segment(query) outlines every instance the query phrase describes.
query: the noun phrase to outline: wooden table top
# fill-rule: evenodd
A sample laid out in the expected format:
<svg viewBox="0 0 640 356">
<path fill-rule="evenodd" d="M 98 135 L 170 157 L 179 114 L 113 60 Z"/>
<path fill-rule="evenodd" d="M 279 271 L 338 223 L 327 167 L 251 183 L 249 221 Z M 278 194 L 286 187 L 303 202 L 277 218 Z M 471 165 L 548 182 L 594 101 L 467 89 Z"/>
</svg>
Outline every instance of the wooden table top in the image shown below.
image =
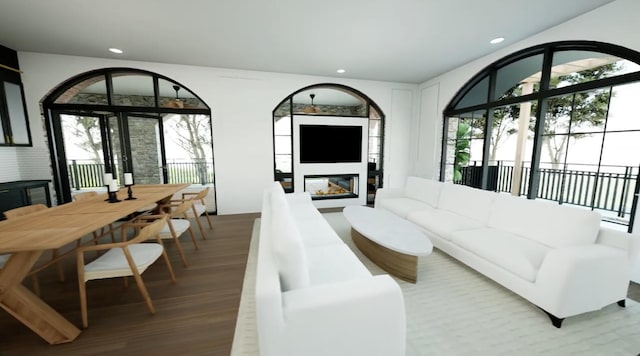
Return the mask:
<svg viewBox="0 0 640 356">
<path fill-rule="evenodd" d="M 89 199 L 68 203 L 14 219 L 10 220 L 0 221 L 0 254 L 15 252 L 54 249 L 59 248 L 134 212 L 172 195 L 188 186 L 188 184 L 157 184 L 153 185 L 137 185 L 132 187 L 133 195 L 137 200 L 124 200 L 127 196 L 127 190 L 123 188 L 118 191 L 117 195 L 121 202 L 115 203 L 109 203 L 105 200 L 108 194 L 100 194 Z"/>
</svg>

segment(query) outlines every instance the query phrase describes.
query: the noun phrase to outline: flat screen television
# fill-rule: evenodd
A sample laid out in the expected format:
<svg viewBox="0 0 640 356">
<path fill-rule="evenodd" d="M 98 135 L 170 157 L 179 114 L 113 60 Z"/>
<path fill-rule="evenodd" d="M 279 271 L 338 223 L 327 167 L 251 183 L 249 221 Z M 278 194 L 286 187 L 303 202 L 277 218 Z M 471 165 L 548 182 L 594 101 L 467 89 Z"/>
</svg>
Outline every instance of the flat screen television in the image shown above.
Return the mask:
<svg viewBox="0 0 640 356">
<path fill-rule="evenodd" d="M 362 161 L 362 126 L 330 125 L 300 125 L 300 133 L 299 137 L 300 147 L 300 163 L 358 163 Z"/>
</svg>

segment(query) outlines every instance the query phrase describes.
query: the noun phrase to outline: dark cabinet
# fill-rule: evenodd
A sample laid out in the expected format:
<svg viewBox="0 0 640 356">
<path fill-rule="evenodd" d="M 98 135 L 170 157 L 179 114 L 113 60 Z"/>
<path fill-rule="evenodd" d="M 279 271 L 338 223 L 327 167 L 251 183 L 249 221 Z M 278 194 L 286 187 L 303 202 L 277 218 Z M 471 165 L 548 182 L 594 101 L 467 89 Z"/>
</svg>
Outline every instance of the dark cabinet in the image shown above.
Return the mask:
<svg viewBox="0 0 640 356">
<path fill-rule="evenodd" d="M 3 213 L 8 210 L 23 206 L 37 204 L 44 204 L 51 207 L 51 201 L 49 187 L 49 180 L 31 180 L 29 181 L 19 181 L 3 183 L 0 183 L 0 212 Z M 4 214 L 1 214 L 0 220 L 5 220 Z"/>
</svg>

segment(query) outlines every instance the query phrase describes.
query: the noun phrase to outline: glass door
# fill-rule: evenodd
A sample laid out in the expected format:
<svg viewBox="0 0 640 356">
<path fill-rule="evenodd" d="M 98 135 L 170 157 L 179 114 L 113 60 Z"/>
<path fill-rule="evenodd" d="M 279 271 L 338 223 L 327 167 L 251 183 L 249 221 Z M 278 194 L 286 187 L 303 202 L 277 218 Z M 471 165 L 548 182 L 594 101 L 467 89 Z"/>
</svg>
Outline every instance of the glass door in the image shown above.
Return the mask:
<svg viewBox="0 0 640 356">
<path fill-rule="evenodd" d="M 114 175 L 122 185 L 124 181 L 123 176 L 125 172 L 133 174 L 134 184 L 162 184 L 167 182 L 167 175 L 164 142 L 162 134 L 162 122 L 158 116 L 154 115 L 124 113 L 109 118 L 109 133 L 112 146 L 112 164 Z"/>
<path fill-rule="evenodd" d="M 104 191 L 103 176 L 105 172 L 112 173 L 119 186 L 124 186 L 124 173 L 133 173 L 134 184 L 190 183 L 214 188 L 214 172 L 210 117 L 206 115 L 188 114 L 162 114 L 94 111 L 90 113 L 66 112 L 54 112 L 60 120 L 55 120 L 55 137 L 51 144 L 56 146 L 55 152 L 56 188 L 63 193 L 59 197 L 59 202 L 70 202 L 75 191 L 96 190 Z M 211 201 L 211 206 L 215 206 L 215 202 Z"/>
<path fill-rule="evenodd" d="M 65 185 L 68 191 L 98 190 L 103 188 L 103 174 L 105 170 L 105 163 L 110 161 L 109 157 L 108 140 L 105 140 L 104 132 L 106 121 L 104 116 L 95 114 L 60 114 L 60 121 L 62 133 L 65 159 L 61 160 L 60 172 L 66 171 L 68 179 Z"/>
<path fill-rule="evenodd" d="M 71 201 L 74 192 L 90 190 L 104 190 L 103 175 L 106 171 L 112 173 L 119 185 L 123 187 L 125 171 L 133 173 L 135 184 L 161 184 L 168 182 L 167 174 L 163 133 L 163 121 L 156 115 L 94 112 L 89 114 L 67 113 L 59 113 L 60 133 L 57 144 L 61 146 L 59 162 L 57 169 L 60 173 L 60 185 L 63 189 L 64 201 Z"/>
<path fill-rule="evenodd" d="M 214 175 L 211 124 L 209 115 L 185 114 L 164 114 L 161 122 L 166 154 L 166 170 L 168 183 L 187 183 L 213 187 Z"/>
</svg>

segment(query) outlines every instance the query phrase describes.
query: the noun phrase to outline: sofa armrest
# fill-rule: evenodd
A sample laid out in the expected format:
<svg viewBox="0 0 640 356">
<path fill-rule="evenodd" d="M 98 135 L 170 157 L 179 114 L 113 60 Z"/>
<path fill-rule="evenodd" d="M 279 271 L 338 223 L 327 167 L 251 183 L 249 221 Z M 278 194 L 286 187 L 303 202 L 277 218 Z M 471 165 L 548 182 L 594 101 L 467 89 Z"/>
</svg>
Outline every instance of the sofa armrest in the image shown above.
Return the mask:
<svg viewBox="0 0 640 356">
<path fill-rule="evenodd" d="M 404 300 L 400 287 L 389 275 L 380 275 L 372 277 L 290 291 L 283 293 L 283 303 L 285 324 L 284 339 L 286 351 L 281 354 L 302 355 L 404 355 L 406 340 L 406 320 Z"/>
<path fill-rule="evenodd" d="M 563 318 L 592 310 L 597 310 L 607 305 L 626 298 L 631 272 L 631 263 L 628 258 L 626 250 L 599 244 L 591 244 L 554 249 L 548 252 L 538 272 L 535 284 L 539 301 L 539 306 L 559 318 Z"/>
<path fill-rule="evenodd" d="M 379 201 L 380 199 L 389 198 L 396 198 L 403 197 L 405 196 L 403 188 L 381 188 L 376 190 L 374 205 L 375 208 L 379 208 Z"/>
<path fill-rule="evenodd" d="M 609 246 L 616 247 L 626 250 L 628 257 L 631 262 L 632 268 L 631 280 L 636 283 L 640 283 L 640 235 L 632 234 L 625 232 L 604 227 L 600 227 L 597 240 L 598 243 Z"/>
</svg>

